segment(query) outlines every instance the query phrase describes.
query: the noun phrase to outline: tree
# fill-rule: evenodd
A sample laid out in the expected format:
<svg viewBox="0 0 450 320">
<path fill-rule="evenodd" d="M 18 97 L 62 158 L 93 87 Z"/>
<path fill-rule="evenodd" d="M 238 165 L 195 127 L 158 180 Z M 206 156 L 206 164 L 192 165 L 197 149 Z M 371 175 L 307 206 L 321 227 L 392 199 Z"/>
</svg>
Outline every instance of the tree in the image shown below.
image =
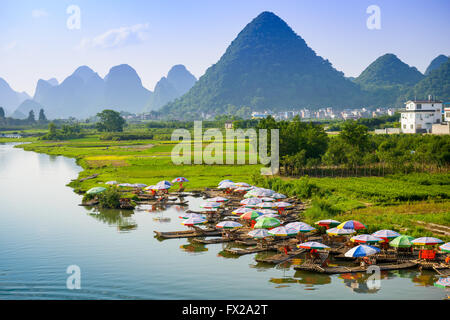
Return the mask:
<svg viewBox="0 0 450 320">
<path fill-rule="evenodd" d="M 39 118 L 38 116 L 39 122 L 47 122 L 47 118 L 46 117 L 43 109 L 40 109 L 39 114 Z"/>
<path fill-rule="evenodd" d="M 97 129 L 100 131 L 112 132 L 116 131 L 121 132 L 123 131 L 123 128 L 126 122 L 124 118 L 120 115 L 120 113 L 113 110 L 108 110 L 108 109 L 96 114 L 100 118 L 100 120 L 96 125 Z"/>
<path fill-rule="evenodd" d="M 33 110 L 30 110 L 29 113 L 27 120 L 28 123 L 33 123 L 37 120 L 35 120 L 35 115 Z"/>
<path fill-rule="evenodd" d="M 4 107 L 0 107 L 0 118 L 5 118 L 5 112 L 3 108 Z"/>
</svg>

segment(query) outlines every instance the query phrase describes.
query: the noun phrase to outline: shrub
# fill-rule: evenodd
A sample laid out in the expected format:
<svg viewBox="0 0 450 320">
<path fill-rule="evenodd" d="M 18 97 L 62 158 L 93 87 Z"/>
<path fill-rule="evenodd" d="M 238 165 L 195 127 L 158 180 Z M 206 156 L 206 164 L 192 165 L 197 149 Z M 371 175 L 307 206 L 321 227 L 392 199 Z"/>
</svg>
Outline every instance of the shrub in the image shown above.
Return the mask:
<svg viewBox="0 0 450 320">
<path fill-rule="evenodd" d="M 119 192 L 115 188 L 111 187 L 112 188 L 108 188 L 98 196 L 99 202 L 99 206 L 103 208 L 120 208 L 120 201 L 121 197 Z"/>
</svg>

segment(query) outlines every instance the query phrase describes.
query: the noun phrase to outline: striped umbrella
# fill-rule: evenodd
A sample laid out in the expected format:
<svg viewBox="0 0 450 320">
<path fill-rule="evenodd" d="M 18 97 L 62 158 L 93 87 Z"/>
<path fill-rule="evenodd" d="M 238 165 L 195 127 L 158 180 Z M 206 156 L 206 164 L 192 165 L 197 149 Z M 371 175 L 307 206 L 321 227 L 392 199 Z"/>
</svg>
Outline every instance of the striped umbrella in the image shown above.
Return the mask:
<svg viewBox="0 0 450 320">
<path fill-rule="evenodd" d="M 273 190 L 261 188 L 257 188 L 253 189 L 248 192 L 247 192 L 246 196 L 259 197 L 270 197 L 275 193 Z"/>
<path fill-rule="evenodd" d="M 367 234 L 360 234 L 362 235 L 358 235 L 354 236 L 350 239 L 352 242 L 361 243 L 365 243 L 372 244 L 384 242 L 384 239 Z"/>
<path fill-rule="evenodd" d="M 358 221 L 352 220 L 348 220 L 350 221 L 346 221 L 337 226 L 338 229 L 351 229 L 355 230 L 366 229 L 366 226 L 360 222 Z"/>
<path fill-rule="evenodd" d="M 270 217 L 279 219 L 280 215 L 276 214 L 272 214 L 271 213 L 267 214 L 264 214 L 257 218 L 256 219 L 256 220 L 261 219 L 266 217 Z M 258 210 L 258 212 L 262 212 L 260 211 Z"/>
<path fill-rule="evenodd" d="M 157 185 L 159 184 L 151 186 L 150 186 L 145 189 L 148 190 L 166 190 L 170 188 L 170 186 L 163 184 L 161 184 Z"/>
<path fill-rule="evenodd" d="M 277 199 L 275 200 L 284 199 L 287 197 L 283 194 L 277 193 L 275 193 L 270 197 Z"/>
<path fill-rule="evenodd" d="M 160 181 L 156 184 L 159 185 L 165 185 L 169 187 L 171 187 L 173 184 L 170 182 L 166 180 L 162 180 L 164 181 Z"/>
<path fill-rule="evenodd" d="M 246 192 L 252 189 L 250 188 L 252 187 L 239 187 L 233 190 L 236 192 Z"/>
<path fill-rule="evenodd" d="M 90 194 L 98 194 L 103 192 L 107 189 L 103 187 L 95 187 L 90 189 L 85 193 Z"/>
<path fill-rule="evenodd" d="M 436 283 L 435 281 L 434 286 L 440 287 L 442 288 L 446 288 L 450 287 L 450 277 L 446 277 L 444 278 L 440 278 Z"/>
<path fill-rule="evenodd" d="M 253 211 L 253 209 L 244 207 L 240 207 L 232 211 L 232 214 L 239 215 L 245 214 L 245 213 Z"/>
<path fill-rule="evenodd" d="M 261 239 L 269 237 L 271 237 L 267 229 L 254 229 L 248 233 L 249 236 L 256 239 Z"/>
<path fill-rule="evenodd" d="M 230 182 L 226 182 L 219 184 L 218 188 L 221 189 L 233 189 L 238 187 L 234 184 L 236 183 Z"/>
<path fill-rule="evenodd" d="M 240 216 L 241 219 L 248 220 L 255 220 L 262 215 L 257 211 L 253 210 L 252 211 L 245 213 Z"/>
<path fill-rule="evenodd" d="M 291 236 L 295 235 L 299 233 L 296 229 L 287 227 L 285 226 L 280 226 L 275 228 L 274 228 L 269 231 L 269 234 L 275 236 Z"/>
<path fill-rule="evenodd" d="M 271 209 L 259 209 L 257 210 L 263 214 L 275 214 L 279 215 L 277 213 L 279 212 Z"/>
<path fill-rule="evenodd" d="M 337 226 L 342 223 L 340 222 L 335 220 L 329 219 L 325 219 L 327 220 L 321 220 L 314 223 L 317 225 L 327 227 L 333 227 Z"/>
<path fill-rule="evenodd" d="M 197 218 L 201 218 L 205 219 L 204 218 L 202 215 L 195 213 L 186 213 L 181 215 L 178 217 L 182 219 Z"/>
<path fill-rule="evenodd" d="M 192 226 L 206 223 L 208 221 L 205 218 L 201 217 L 192 217 L 188 219 L 187 219 L 182 222 L 183 225 L 188 226 Z"/>
<path fill-rule="evenodd" d="M 302 243 L 297 245 L 298 248 L 309 249 L 314 249 L 318 250 L 323 249 L 330 249 L 330 247 L 322 243 L 318 242 L 311 241 L 309 242 Z"/>
<path fill-rule="evenodd" d="M 400 236 L 400 234 L 394 231 L 390 230 L 379 230 L 372 234 L 372 236 L 373 236 L 384 239 L 393 239 L 399 236 Z"/>
<path fill-rule="evenodd" d="M 216 226 L 216 228 L 223 229 L 233 229 L 242 227 L 242 224 L 239 223 L 234 221 L 221 221 L 223 222 L 219 222 Z"/>
<path fill-rule="evenodd" d="M 407 248 L 412 246 L 412 242 L 411 241 L 415 238 L 410 236 L 405 235 L 401 235 L 390 241 L 389 245 L 393 247 L 400 248 Z"/>
<path fill-rule="evenodd" d="M 184 182 L 189 182 L 189 180 L 183 177 L 178 177 L 174 179 L 173 178 L 172 183 L 176 183 L 179 182 L 177 183 Z"/>
<path fill-rule="evenodd" d="M 441 251 L 442 250 L 444 252 L 450 253 L 450 242 L 449 242 L 447 243 L 446 243 L 442 245 L 439 247 Z"/>
<path fill-rule="evenodd" d="M 295 229 L 299 232 L 306 233 L 315 230 L 315 228 L 303 222 L 293 222 L 286 224 L 286 227 L 294 228 Z"/>
<path fill-rule="evenodd" d="M 270 218 L 269 217 L 262 219 L 258 220 L 254 226 L 255 229 L 261 228 L 268 229 L 280 226 L 281 223 L 280 220 L 279 220 L 275 218 Z"/>
<path fill-rule="evenodd" d="M 347 257 L 363 257 L 375 254 L 381 251 L 379 250 L 381 249 L 372 246 L 364 245 L 359 245 L 351 249 L 344 254 L 346 258 Z"/>
<path fill-rule="evenodd" d="M 273 208 L 277 208 L 277 203 L 271 202 L 261 202 L 257 204 L 256 203 L 255 207 L 260 208 L 270 209 Z"/>
<path fill-rule="evenodd" d="M 227 179 L 228 180 L 223 180 L 218 183 L 218 185 L 220 185 L 226 182 L 228 182 L 235 183 L 231 180 Z"/>
<path fill-rule="evenodd" d="M 245 206 L 248 207 L 255 207 L 257 204 L 262 203 L 262 200 L 258 198 L 249 198 L 241 201 L 240 204 Z"/>
<path fill-rule="evenodd" d="M 285 202 L 276 202 L 275 204 L 277 208 L 284 208 L 291 207 L 292 205 L 291 203 Z"/>
<path fill-rule="evenodd" d="M 210 202 L 218 202 L 218 203 L 230 201 L 229 200 L 228 198 L 217 196 L 219 197 L 216 197 L 210 198 L 205 201 Z"/>
<path fill-rule="evenodd" d="M 210 202 L 206 201 L 208 202 L 202 202 L 204 203 L 200 204 L 200 207 L 206 209 L 216 209 L 220 207 L 221 205 L 221 203 L 215 202 Z"/>
<path fill-rule="evenodd" d="M 329 229 L 325 232 L 328 232 L 326 233 L 332 236 L 345 235 L 347 235 L 352 234 L 356 232 L 354 229 L 345 229 L 331 228 L 333 229 Z"/>
<path fill-rule="evenodd" d="M 437 238 L 431 237 L 422 237 L 413 240 L 410 242 L 414 245 L 434 245 L 438 244 L 443 243 L 443 241 Z"/>
</svg>

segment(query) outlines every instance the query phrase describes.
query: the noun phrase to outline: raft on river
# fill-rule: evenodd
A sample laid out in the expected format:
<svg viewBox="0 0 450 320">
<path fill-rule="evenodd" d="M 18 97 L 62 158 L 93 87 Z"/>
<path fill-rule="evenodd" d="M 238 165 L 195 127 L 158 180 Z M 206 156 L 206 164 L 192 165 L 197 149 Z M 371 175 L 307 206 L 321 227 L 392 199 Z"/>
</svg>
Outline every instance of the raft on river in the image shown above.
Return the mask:
<svg viewBox="0 0 450 320">
<path fill-rule="evenodd" d="M 350 267 L 342 266 L 337 266 L 329 267 L 321 266 L 318 264 L 310 263 L 306 262 L 306 263 L 294 267 L 295 270 L 308 271 L 329 274 L 354 273 L 363 272 L 367 272 L 368 266 L 363 267 L 361 266 Z M 406 261 L 408 262 L 396 263 L 378 264 L 372 265 L 379 267 L 381 271 L 397 270 L 404 269 L 412 268 L 417 266 L 417 262 L 413 261 Z"/>
<path fill-rule="evenodd" d="M 178 231 L 166 232 L 154 231 L 154 232 L 158 238 L 167 239 L 187 238 L 196 237 L 213 237 L 222 235 L 220 230 L 205 230 L 201 231 L 195 230 L 187 230 L 185 231 Z"/>
</svg>

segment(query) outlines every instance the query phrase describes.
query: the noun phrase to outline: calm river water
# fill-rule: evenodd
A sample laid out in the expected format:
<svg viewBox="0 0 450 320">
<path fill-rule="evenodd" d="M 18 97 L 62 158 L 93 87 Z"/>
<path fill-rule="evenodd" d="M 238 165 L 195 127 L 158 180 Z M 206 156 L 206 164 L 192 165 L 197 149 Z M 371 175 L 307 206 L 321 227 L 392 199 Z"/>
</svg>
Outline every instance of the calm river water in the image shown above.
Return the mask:
<svg viewBox="0 0 450 320">
<path fill-rule="evenodd" d="M 383 273 L 380 289 L 368 288 L 366 275 L 346 276 L 331 276 L 297 272 L 288 264 L 275 267 L 256 263 L 253 254 L 237 258 L 227 257 L 222 251 L 226 244 L 193 245 L 186 239 L 159 241 L 154 238 L 153 230 L 185 230 L 178 217 L 182 209 L 173 207 L 161 212 L 145 210 L 130 212 L 111 210 L 98 213 L 78 205 L 82 198 L 65 185 L 76 177 L 81 168 L 71 159 L 27 152 L 8 144 L 0 144 L 0 299 L 375 299 L 441 299 L 445 297 L 445 291 L 432 285 L 438 279 L 433 273 L 410 271 Z M 79 266 L 81 273 L 81 289 L 69 290 L 66 285 L 67 267 L 73 265 Z M 198 209 L 200 199 L 189 198 L 191 209 Z M 170 222 L 159 222 L 159 217 L 170 218 Z"/>
</svg>

